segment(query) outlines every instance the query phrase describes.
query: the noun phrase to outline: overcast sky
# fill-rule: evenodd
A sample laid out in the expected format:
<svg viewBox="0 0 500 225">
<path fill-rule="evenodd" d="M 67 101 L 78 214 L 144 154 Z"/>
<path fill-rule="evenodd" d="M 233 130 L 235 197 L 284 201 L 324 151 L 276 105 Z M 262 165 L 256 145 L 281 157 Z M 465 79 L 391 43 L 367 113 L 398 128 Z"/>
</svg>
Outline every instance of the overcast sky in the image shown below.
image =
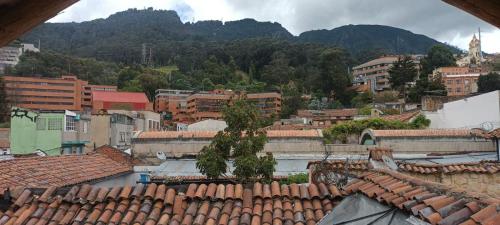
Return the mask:
<svg viewBox="0 0 500 225">
<path fill-rule="evenodd" d="M 299 0 L 118 0 L 80 0 L 79 2 L 68 8 L 49 21 L 52 22 L 78 22 L 107 17 L 113 13 L 131 8 L 136 8 L 140 9 L 150 7 L 157 9 L 169 9 L 176 10 L 183 21 L 216 20 L 230 21 L 246 18 L 253 18 L 259 21 L 279 22 L 288 30 L 295 35 L 305 31 L 317 29 L 332 29 L 339 26 L 350 24 L 377 24 L 393 26 L 409 30 L 415 33 L 426 35 L 430 37 L 459 47 L 463 49 L 468 49 L 468 43 L 475 32 L 481 27 L 483 51 L 490 53 L 500 53 L 500 29 L 493 26 L 461 10 L 438 0 Z"/>
</svg>

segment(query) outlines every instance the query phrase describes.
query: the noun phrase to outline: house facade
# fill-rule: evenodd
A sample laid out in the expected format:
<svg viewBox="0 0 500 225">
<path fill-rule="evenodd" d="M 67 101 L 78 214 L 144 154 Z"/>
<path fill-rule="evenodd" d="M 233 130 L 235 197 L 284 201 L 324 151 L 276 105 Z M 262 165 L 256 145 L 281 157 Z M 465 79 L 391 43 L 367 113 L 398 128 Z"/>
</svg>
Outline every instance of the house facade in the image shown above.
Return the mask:
<svg viewBox="0 0 500 225">
<path fill-rule="evenodd" d="M 80 154 L 84 153 L 86 145 L 90 139 L 89 129 L 90 125 L 90 117 L 70 111 L 42 111 L 38 112 L 20 108 L 13 108 L 11 114 L 10 144 L 11 154 L 31 154 L 37 151 L 40 151 L 48 155 L 75 154 Z"/>
</svg>

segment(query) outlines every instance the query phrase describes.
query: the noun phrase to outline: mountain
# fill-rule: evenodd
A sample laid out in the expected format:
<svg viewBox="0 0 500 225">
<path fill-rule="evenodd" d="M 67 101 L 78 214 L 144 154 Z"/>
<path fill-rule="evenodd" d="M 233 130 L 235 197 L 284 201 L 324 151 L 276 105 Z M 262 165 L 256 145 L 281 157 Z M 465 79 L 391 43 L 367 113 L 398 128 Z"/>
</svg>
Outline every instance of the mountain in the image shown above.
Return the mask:
<svg viewBox="0 0 500 225">
<path fill-rule="evenodd" d="M 132 9 L 114 14 L 105 19 L 100 19 L 78 23 L 46 23 L 37 27 L 21 38 L 22 41 L 36 43 L 40 40 L 42 49 L 44 48 L 67 54 L 84 57 L 106 58 L 113 54 L 112 60 L 126 63 L 138 61 L 137 55 L 142 53 L 142 44 L 146 44 L 157 52 L 162 50 L 159 46 L 175 46 L 180 42 L 196 42 L 201 45 L 216 41 L 223 42 L 254 38 L 266 38 L 289 41 L 297 43 L 312 43 L 326 45 L 334 45 L 344 48 L 353 55 L 371 55 L 366 52 L 387 53 L 415 53 L 424 54 L 431 46 L 442 43 L 423 35 L 415 34 L 409 31 L 393 27 L 377 25 L 348 25 L 329 30 L 317 30 L 304 32 L 298 36 L 294 36 L 278 23 L 260 22 L 253 19 L 246 19 L 222 23 L 221 21 L 201 21 L 194 23 L 183 23 L 175 11 L 165 10 L 154 10 L 150 8 L 142 10 Z"/>
<path fill-rule="evenodd" d="M 424 35 L 416 34 L 406 30 L 389 26 L 377 25 L 346 25 L 330 30 L 318 30 L 308 31 L 300 34 L 297 38 L 300 42 L 318 43 L 336 45 L 347 49 L 352 53 L 359 53 L 371 49 L 382 49 L 389 53 L 423 54 L 431 47 L 442 43 L 439 42 Z"/>
</svg>

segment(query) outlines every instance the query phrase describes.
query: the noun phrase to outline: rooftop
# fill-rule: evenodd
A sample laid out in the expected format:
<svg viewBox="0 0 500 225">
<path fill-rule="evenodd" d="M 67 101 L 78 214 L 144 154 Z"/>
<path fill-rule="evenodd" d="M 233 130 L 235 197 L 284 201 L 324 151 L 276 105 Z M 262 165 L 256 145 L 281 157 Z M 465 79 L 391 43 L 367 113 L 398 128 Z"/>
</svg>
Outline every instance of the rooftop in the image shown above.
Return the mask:
<svg viewBox="0 0 500 225">
<path fill-rule="evenodd" d="M 253 225 L 268 224 L 315 224 L 333 209 L 336 199 L 342 194 L 334 185 L 328 186 L 324 184 L 312 185 L 301 184 L 281 185 L 276 181 L 269 184 L 262 184 L 258 182 L 250 186 L 244 186 L 240 184 L 194 184 L 174 187 L 154 184 L 108 188 L 101 188 L 88 185 L 75 186 L 65 193 L 61 194 L 54 188 L 50 188 L 39 194 L 34 194 L 28 189 L 23 190 L 19 196 L 14 196 L 15 200 L 5 212 L 0 214 L 0 223 L 19 224 L 53 223 L 58 224 L 144 224 L 148 225 L 159 224 L 228 224 L 232 225 L 241 224 Z"/>
<path fill-rule="evenodd" d="M 217 131 L 150 131 L 148 132 L 141 132 L 137 137 L 137 139 L 168 139 L 191 138 L 213 138 L 217 133 Z M 317 138 L 321 138 L 322 134 L 320 130 L 267 130 L 267 138 L 294 137 Z"/>
<path fill-rule="evenodd" d="M 22 158 L 9 159 L 0 161 L 0 192 L 2 192 L 7 188 L 22 186 L 32 188 L 64 187 L 93 181 L 97 181 L 108 177 L 120 175 L 133 172 L 131 164 L 118 156 L 109 155 L 110 149 L 102 149 L 97 152 L 81 155 L 45 156 L 37 156 Z"/>
<path fill-rule="evenodd" d="M 362 133 L 368 132 L 372 133 L 376 137 L 470 137 L 474 135 L 470 129 L 423 129 L 401 130 L 377 130 L 367 129 Z"/>
<path fill-rule="evenodd" d="M 385 56 L 367 62 L 360 65 L 358 65 L 352 68 L 355 70 L 355 69 L 359 69 L 365 67 L 377 65 L 384 63 L 382 64 L 391 64 L 398 60 L 398 57 L 396 56 Z"/>
<path fill-rule="evenodd" d="M 144 93 L 140 92 L 118 92 L 98 91 L 92 91 L 92 97 L 94 101 L 99 101 L 116 102 L 137 103 L 148 103 L 149 101 L 147 97 Z"/>
<path fill-rule="evenodd" d="M 500 214 L 498 207 L 500 200 L 483 195 L 479 193 L 469 192 L 465 190 L 451 188 L 448 186 L 436 183 L 424 181 L 420 179 L 402 174 L 397 172 L 385 170 L 374 170 L 363 174 L 345 187 L 344 191 L 348 194 L 359 192 L 375 200 L 406 212 L 422 220 L 431 224 L 449 225 L 454 224 L 497 224 Z"/>
</svg>

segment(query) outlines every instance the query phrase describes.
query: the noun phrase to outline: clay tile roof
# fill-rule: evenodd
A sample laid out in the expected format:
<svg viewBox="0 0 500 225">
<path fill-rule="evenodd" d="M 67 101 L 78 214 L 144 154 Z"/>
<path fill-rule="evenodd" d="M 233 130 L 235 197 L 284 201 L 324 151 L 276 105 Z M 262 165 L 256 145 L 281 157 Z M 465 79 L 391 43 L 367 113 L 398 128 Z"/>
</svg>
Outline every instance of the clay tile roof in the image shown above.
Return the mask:
<svg viewBox="0 0 500 225">
<path fill-rule="evenodd" d="M 438 173 L 450 174 L 457 173 L 480 173 L 491 174 L 500 172 L 500 163 L 493 161 L 482 161 L 478 162 L 459 163 L 445 164 L 425 164 L 419 163 L 397 162 L 400 171 L 404 172 L 419 173 L 423 174 Z"/>
<path fill-rule="evenodd" d="M 141 132 L 137 137 L 137 139 L 170 139 L 193 138 L 213 138 L 217 133 L 217 131 L 148 131 L 146 132 Z M 267 137 L 270 138 L 321 138 L 323 133 L 319 130 L 267 130 Z"/>
<path fill-rule="evenodd" d="M 395 121 L 408 122 L 413 118 L 419 115 L 420 113 L 419 111 L 416 111 L 412 112 L 406 112 L 401 114 L 393 115 L 385 115 L 381 116 L 382 119 L 391 121 Z"/>
<path fill-rule="evenodd" d="M 488 224 L 486 221 L 493 223 L 500 217 L 500 210 L 497 208 L 500 203 L 500 199 L 493 198 L 479 193 L 469 192 L 459 189 L 454 189 L 448 186 L 423 180 L 393 171 L 383 169 L 367 171 L 358 177 L 360 178 L 352 181 L 342 189 L 348 194 L 356 192 L 360 192 L 369 197 L 407 212 L 431 224 Z"/>
<path fill-rule="evenodd" d="M 132 172 L 132 165 L 124 161 L 120 160 L 116 161 L 105 154 L 99 153 L 90 153 L 84 155 L 40 156 L 13 159 L 0 161 L 0 189 L 4 189 L 17 186 L 26 187 L 46 188 L 51 187 L 63 187 L 105 179 L 112 176 L 117 176 Z"/>
<path fill-rule="evenodd" d="M 258 185 L 257 189 L 262 188 L 263 196 L 254 196 L 253 187 L 243 188 L 243 185 L 223 184 L 207 185 L 215 187 L 215 194 L 213 199 L 193 197 L 163 185 L 149 184 L 130 187 L 99 188 L 89 185 L 75 186 L 69 191 L 62 189 L 49 188 L 39 197 L 27 189 L 22 190 L 15 202 L 4 211 L 0 211 L 0 224 L 35 224 L 39 223 L 48 224 L 146 224 L 250 224 L 258 225 L 265 224 L 315 224 L 334 207 L 334 201 L 329 192 L 322 196 L 317 196 L 318 189 L 316 185 L 310 186 L 306 184 L 294 185 L 302 194 L 302 198 L 293 198 L 289 196 L 284 196 L 277 193 L 271 194 L 277 185 Z M 234 188 L 235 196 L 237 192 L 243 191 L 242 198 L 227 198 L 227 190 Z M 201 185 L 188 185 L 187 190 L 195 195 Z M 80 198 L 86 200 L 90 198 L 94 201 L 72 201 Z M 318 186 L 327 186 L 322 183 Z M 109 197 L 101 197 L 105 194 Z"/>
<path fill-rule="evenodd" d="M 374 149 L 369 149 L 369 158 L 373 160 L 381 161 L 383 160 L 382 157 L 385 156 L 391 159 L 393 159 L 392 149 L 380 148 L 372 148 Z"/>
</svg>

